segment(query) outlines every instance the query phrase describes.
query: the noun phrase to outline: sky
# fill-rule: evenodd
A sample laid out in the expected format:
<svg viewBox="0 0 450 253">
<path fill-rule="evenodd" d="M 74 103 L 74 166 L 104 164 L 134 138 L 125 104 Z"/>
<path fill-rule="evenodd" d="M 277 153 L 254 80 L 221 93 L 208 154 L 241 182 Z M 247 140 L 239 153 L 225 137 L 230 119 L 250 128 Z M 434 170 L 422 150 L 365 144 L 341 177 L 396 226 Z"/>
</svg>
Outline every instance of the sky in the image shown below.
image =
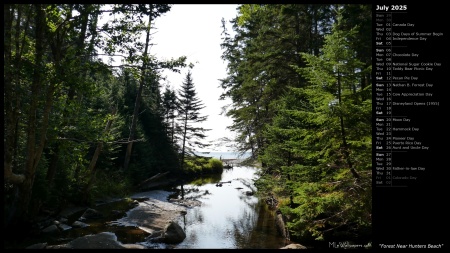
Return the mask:
<svg viewBox="0 0 450 253">
<path fill-rule="evenodd" d="M 200 111 L 200 115 L 208 115 L 208 120 L 202 123 L 202 127 L 212 130 L 206 132 L 207 137 L 204 142 L 214 144 L 210 147 L 201 151 L 233 151 L 217 142 L 218 138 L 226 137 L 233 139 L 235 135 L 226 128 L 232 124 L 232 119 L 220 114 L 224 105 L 230 104 L 230 100 L 220 102 L 219 97 L 223 91 L 220 87 L 219 79 L 226 78 L 226 62 L 221 59 L 223 51 L 220 46 L 222 42 L 222 17 L 227 23 L 228 33 L 232 32 L 230 20 L 237 16 L 237 4 L 173 4 L 170 11 L 155 19 L 154 24 L 155 29 L 151 39 L 154 44 L 149 52 L 160 60 L 175 58 L 182 56 L 187 56 L 187 63 L 194 63 L 194 67 L 191 71 L 193 82 L 197 92 L 197 96 L 206 107 Z M 178 73 L 174 73 L 170 71 L 164 71 L 162 76 L 167 76 L 167 82 L 163 84 L 162 93 L 166 84 L 170 85 L 172 89 L 178 90 L 186 75 L 187 68 Z"/>
</svg>

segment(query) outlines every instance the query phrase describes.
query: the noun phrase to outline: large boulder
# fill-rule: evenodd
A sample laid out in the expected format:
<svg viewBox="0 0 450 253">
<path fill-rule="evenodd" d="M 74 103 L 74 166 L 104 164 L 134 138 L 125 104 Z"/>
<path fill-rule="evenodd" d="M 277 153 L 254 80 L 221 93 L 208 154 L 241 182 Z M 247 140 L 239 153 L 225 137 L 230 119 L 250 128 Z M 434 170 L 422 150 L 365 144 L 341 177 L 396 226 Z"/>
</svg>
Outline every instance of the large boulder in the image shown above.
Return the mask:
<svg viewBox="0 0 450 253">
<path fill-rule="evenodd" d="M 113 233 L 109 232 L 103 232 L 96 234 L 88 235 L 81 237 L 75 239 L 66 244 L 61 245 L 49 246 L 45 247 L 48 249 L 145 249 L 144 245 L 134 244 L 123 244 L 117 240 L 117 236 Z"/>
<path fill-rule="evenodd" d="M 102 214 L 96 210 L 91 208 L 87 208 L 81 217 L 80 220 L 93 219 L 98 219 L 103 217 L 103 214 Z"/>
<path fill-rule="evenodd" d="M 74 223 L 73 221 L 72 227 L 77 228 L 81 228 L 88 227 L 91 225 L 82 222 L 80 221 L 75 221 Z"/>
<path fill-rule="evenodd" d="M 47 233 L 51 234 L 58 233 L 60 232 L 57 226 L 58 225 L 52 224 L 54 225 L 51 225 L 47 227 L 42 230 L 43 233 Z"/>
<path fill-rule="evenodd" d="M 164 228 L 162 238 L 163 243 L 174 244 L 179 243 L 183 241 L 186 237 L 186 235 L 183 229 L 176 222 L 172 221 Z"/>
</svg>

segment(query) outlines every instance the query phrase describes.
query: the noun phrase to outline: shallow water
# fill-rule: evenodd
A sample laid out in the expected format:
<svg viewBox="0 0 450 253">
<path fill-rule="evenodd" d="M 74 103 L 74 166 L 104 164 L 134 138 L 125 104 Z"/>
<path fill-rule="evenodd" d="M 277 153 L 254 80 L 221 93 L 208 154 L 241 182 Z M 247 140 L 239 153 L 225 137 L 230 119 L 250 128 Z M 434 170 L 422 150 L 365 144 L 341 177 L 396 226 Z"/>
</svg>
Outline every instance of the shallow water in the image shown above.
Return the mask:
<svg viewBox="0 0 450 253">
<path fill-rule="evenodd" d="M 205 179 L 203 184 L 197 180 L 192 184 L 183 186 L 185 195 L 180 194 L 176 197 L 185 199 L 194 198 L 202 202 L 201 206 L 191 208 L 184 217 L 180 218 L 179 223 L 185 230 L 187 236 L 185 240 L 174 247 L 176 248 L 191 249 L 197 248 L 201 249 L 208 248 L 238 249 L 253 248 L 279 248 L 285 246 L 285 240 L 277 234 L 273 215 L 265 208 L 265 204 L 252 194 L 256 191 L 253 180 L 256 179 L 256 169 L 252 167 L 236 167 L 232 169 L 224 170 L 221 177 L 212 182 Z M 226 182 L 220 186 L 216 186 L 217 182 Z M 175 188 L 181 192 L 181 185 Z"/>
<path fill-rule="evenodd" d="M 84 221 L 90 226 L 83 228 L 73 228 L 55 235 L 42 235 L 38 237 L 26 238 L 20 242 L 12 242 L 8 248 L 23 248 L 36 243 L 46 242 L 50 245 L 60 245 L 82 236 L 104 232 L 113 232 L 121 243 L 140 244 L 148 248 L 156 248 L 205 249 L 209 248 L 218 249 L 275 249 L 285 246 L 285 241 L 276 231 L 273 212 L 268 210 L 263 202 L 253 195 L 256 190 L 253 183 L 256 178 L 256 168 L 241 166 L 236 166 L 232 169 L 225 169 L 221 175 L 213 175 L 197 179 L 182 186 L 178 186 L 162 190 L 147 191 L 134 194 L 131 198 L 150 198 L 165 201 L 172 199 L 199 200 L 201 204 L 187 209 L 187 214 L 179 216 L 178 223 L 186 232 L 186 237 L 183 242 L 173 245 L 168 245 L 161 243 L 151 243 L 145 238 L 150 234 L 135 226 L 112 226 L 107 224 L 113 224 L 122 219 L 113 218 L 113 210 L 120 210 L 125 211 L 130 209 L 130 203 L 124 200 L 103 204 L 94 208 L 106 215 L 100 220 Z M 81 215 L 82 211 L 68 219 L 70 224 Z M 221 186 L 217 186 L 218 182 L 222 182 Z"/>
</svg>

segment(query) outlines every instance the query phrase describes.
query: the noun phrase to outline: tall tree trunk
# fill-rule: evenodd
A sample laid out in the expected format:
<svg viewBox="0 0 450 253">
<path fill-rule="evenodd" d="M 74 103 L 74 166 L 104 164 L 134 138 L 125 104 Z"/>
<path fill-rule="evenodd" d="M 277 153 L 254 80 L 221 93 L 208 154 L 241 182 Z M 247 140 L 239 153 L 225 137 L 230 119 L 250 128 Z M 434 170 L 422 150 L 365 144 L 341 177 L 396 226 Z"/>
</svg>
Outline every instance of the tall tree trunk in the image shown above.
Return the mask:
<svg viewBox="0 0 450 253">
<path fill-rule="evenodd" d="M 14 16 L 14 7 L 6 3 L 4 6 L 4 100 L 5 137 L 4 146 L 4 177 L 5 181 L 15 184 L 19 184 L 23 182 L 26 175 L 13 173 L 13 155 L 15 151 L 14 141 L 16 130 L 16 122 L 17 114 L 15 112 L 14 105 L 13 78 L 12 46 L 12 24 Z"/>
<path fill-rule="evenodd" d="M 255 146 L 253 140 L 251 131 L 250 127 L 247 126 L 246 129 L 247 135 L 249 139 L 250 149 L 251 147 L 251 153 L 252 155 L 251 154 L 252 159 L 256 159 L 256 153 Z"/>
<path fill-rule="evenodd" d="M 42 62 L 44 53 L 44 43 L 45 21 L 45 14 L 40 4 L 36 4 L 35 7 L 36 37 L 35 50 L 35 68 L 31 88 L 31 100 L 28 115 L 27 141 L 25 170 L 24 173 L 25 177 L 23 182 L 20 187 L 17 197 L 18 202 L 17 211 L 15 215 L 16 221 L 24 221 L 28 220 L 28 208 L 30 203 L 32 192 L 33 183 L 34 183 L 37 162 L 40 158 L 39 153 L 39 146 L 36 151 L 36 137 L 37 115 L 36 117 L 39 95 L 42 84 L 42 74 L 43 66 Z"/>
<path fill-rule="evenodd" d="M 174 141 L 175 125 L 175 118 L 172 114 L 172 119 L 171 134 L 171 141 L 172 145 L 174 145 Z"/>
<path fill-rule="evenodd" d="M 134 109 L 132 117 L 132 121 L 130 129 L 130 134 L 128 140 L 123 169 L 126 170 L 128 169 L 130 161 L 132 149 L 135 133 L 141 100 L 142 92 L 145 81 L 147 71 L 148 63 L 148 52 L 150 37 L 150 32 L 152 17 L 150 12 L 149 19 L 147 27 L 145 49 L 143 55 L 143 60 L 141 72 L 141 78 L 139 88 L 136 97 Z"/>
<path fill-rule="evenodd" d="M 181 171 L 183 171 L 184 167 L 185 148 L 186 137 L 187 133 L 187 126 L 188 116 L 188 112 L 186 109 L 185 115 L 184 126 L 183 137 L 182 148 L 181 163 L 181 167 L 180 165 Z"/>
</svg>

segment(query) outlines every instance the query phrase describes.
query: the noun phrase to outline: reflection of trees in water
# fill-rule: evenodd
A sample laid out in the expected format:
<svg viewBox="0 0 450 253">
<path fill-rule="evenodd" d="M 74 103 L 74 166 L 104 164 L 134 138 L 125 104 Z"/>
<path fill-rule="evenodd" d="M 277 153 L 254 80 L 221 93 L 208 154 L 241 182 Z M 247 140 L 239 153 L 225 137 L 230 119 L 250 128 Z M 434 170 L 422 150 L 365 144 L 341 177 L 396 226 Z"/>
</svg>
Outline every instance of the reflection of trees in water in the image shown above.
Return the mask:
<svg viewBox="0 0 450 253">
<path fill-rule="evenodd" d="M 200 207 L 194 207 L 196 208 L 189 209 L 188 214 L 183 216 L 182 220 L 184 225 L 184 230 L 186 234 L 189 239 L 189 244 L 194 245 L 198 245 L 198 238 L 197 233 L 202 231 L 197 231 L 196 228 L 195 224 L 201 223 L 201 225 L 204 221 L 204 218 L 203 213 Z"/>
<path fill-rule="evenodd" d="M 256 208 L 258 204 L 258 201 L 256 197 L 246 195 L 244 190 L 244 192 L 240 192 L 243 194 L 239 196 L 239 198 L 240 200 L 247 205 L 247 207 L 252 209 L 252 210 Z"/>
<path fill-rule="evenodd" d="M 250 227 L 249 225 L 244 226 L 247 230 L 245 239 L 241 236 L 236 237 L 236 240 L 238 248 L 269 248 L 277 245 L 280 246 L 275 248 L 284 247 L 284 239 L 280 236 L 274 236 L 277 232 L 276 233 L 275 221 L 275 217 L 273 213 L 265 207 L 263 201 L 259 201 L 254 208 L 254 218 Z M 246 220 L 244 218 L 242 221 Z"/>
<path fill-rule="evenodd" d="M 245 203 L 249 204 L 247 208 L 243 208 L 242 216 L 240 216 L 236 219 L 227 218 L 228 220 L 233 226 L 233 233 L 235 241 L 237 248 L 245 248 L 253 230 L 254 230 L 256 223 L 258 217 L 257 212 L 254 211 L 255 206 L 251 203 Z"/>
<path fill-rule="evenodd" d="M 237 180 L 239 181 L 251 191 L 254 192 L 256 191 L 256 186 L 255 188 L 254 183 L 252 179 L 248 179 L 238 178 Z"/>
<path fill-rule="evenodd" d="M 205 175 L 195 179 L 189 182 L 190 185 L 203 186 L 201 185 L 212 183 L 216 183 L 222 180 L 222 174 L 211 174 L 209 175 Z"/>
<path fill-rule="evenodd" d="M 265 209 L 265 205 L 264 201 L 260 201 L 256 196 L 246 194 L 247 191 L 256 192 L 252 174 L 245 170 L 243 173 L 235 168 L 234 171 L 229 171 L 227 175 L 218 177 L 214 176 L 198 179 L 191 183 L 184 185 L 185 193 L 185 199 L 197 198 L 202 202 L 201 206 L 189 209 L 183 220 L 184 227 L 187 237 L 177 248 L 188 248 L 192 249 L 212 245 L 216 245 L 213 247 L 221 247 L 242 249 L 259 248 L 278 248 L 284 246 L 284 240 L 281 236 L 277 237 L 274 215 L 271 211 Z M 224 198 L 224 194 L 215 194 L 215 189 L 221 192 L 228 191 L 225 195 L 226 198 L 235 199 L 230 202 L 233 206 L 232 211 L 226 212 L 222 212 L 214 207 L 217 203 L 217 197 Z M 231 180 L 231 187 L 218 188 L 209 186 L 203 188 L 202 185 Z M 211 194 L 204 195 L 206 188 L 211 190 Z M 235 189 L 238 187 L 243 189 Z M 217 213 L 221 214 L 219 217 Z"/>
</svg>

